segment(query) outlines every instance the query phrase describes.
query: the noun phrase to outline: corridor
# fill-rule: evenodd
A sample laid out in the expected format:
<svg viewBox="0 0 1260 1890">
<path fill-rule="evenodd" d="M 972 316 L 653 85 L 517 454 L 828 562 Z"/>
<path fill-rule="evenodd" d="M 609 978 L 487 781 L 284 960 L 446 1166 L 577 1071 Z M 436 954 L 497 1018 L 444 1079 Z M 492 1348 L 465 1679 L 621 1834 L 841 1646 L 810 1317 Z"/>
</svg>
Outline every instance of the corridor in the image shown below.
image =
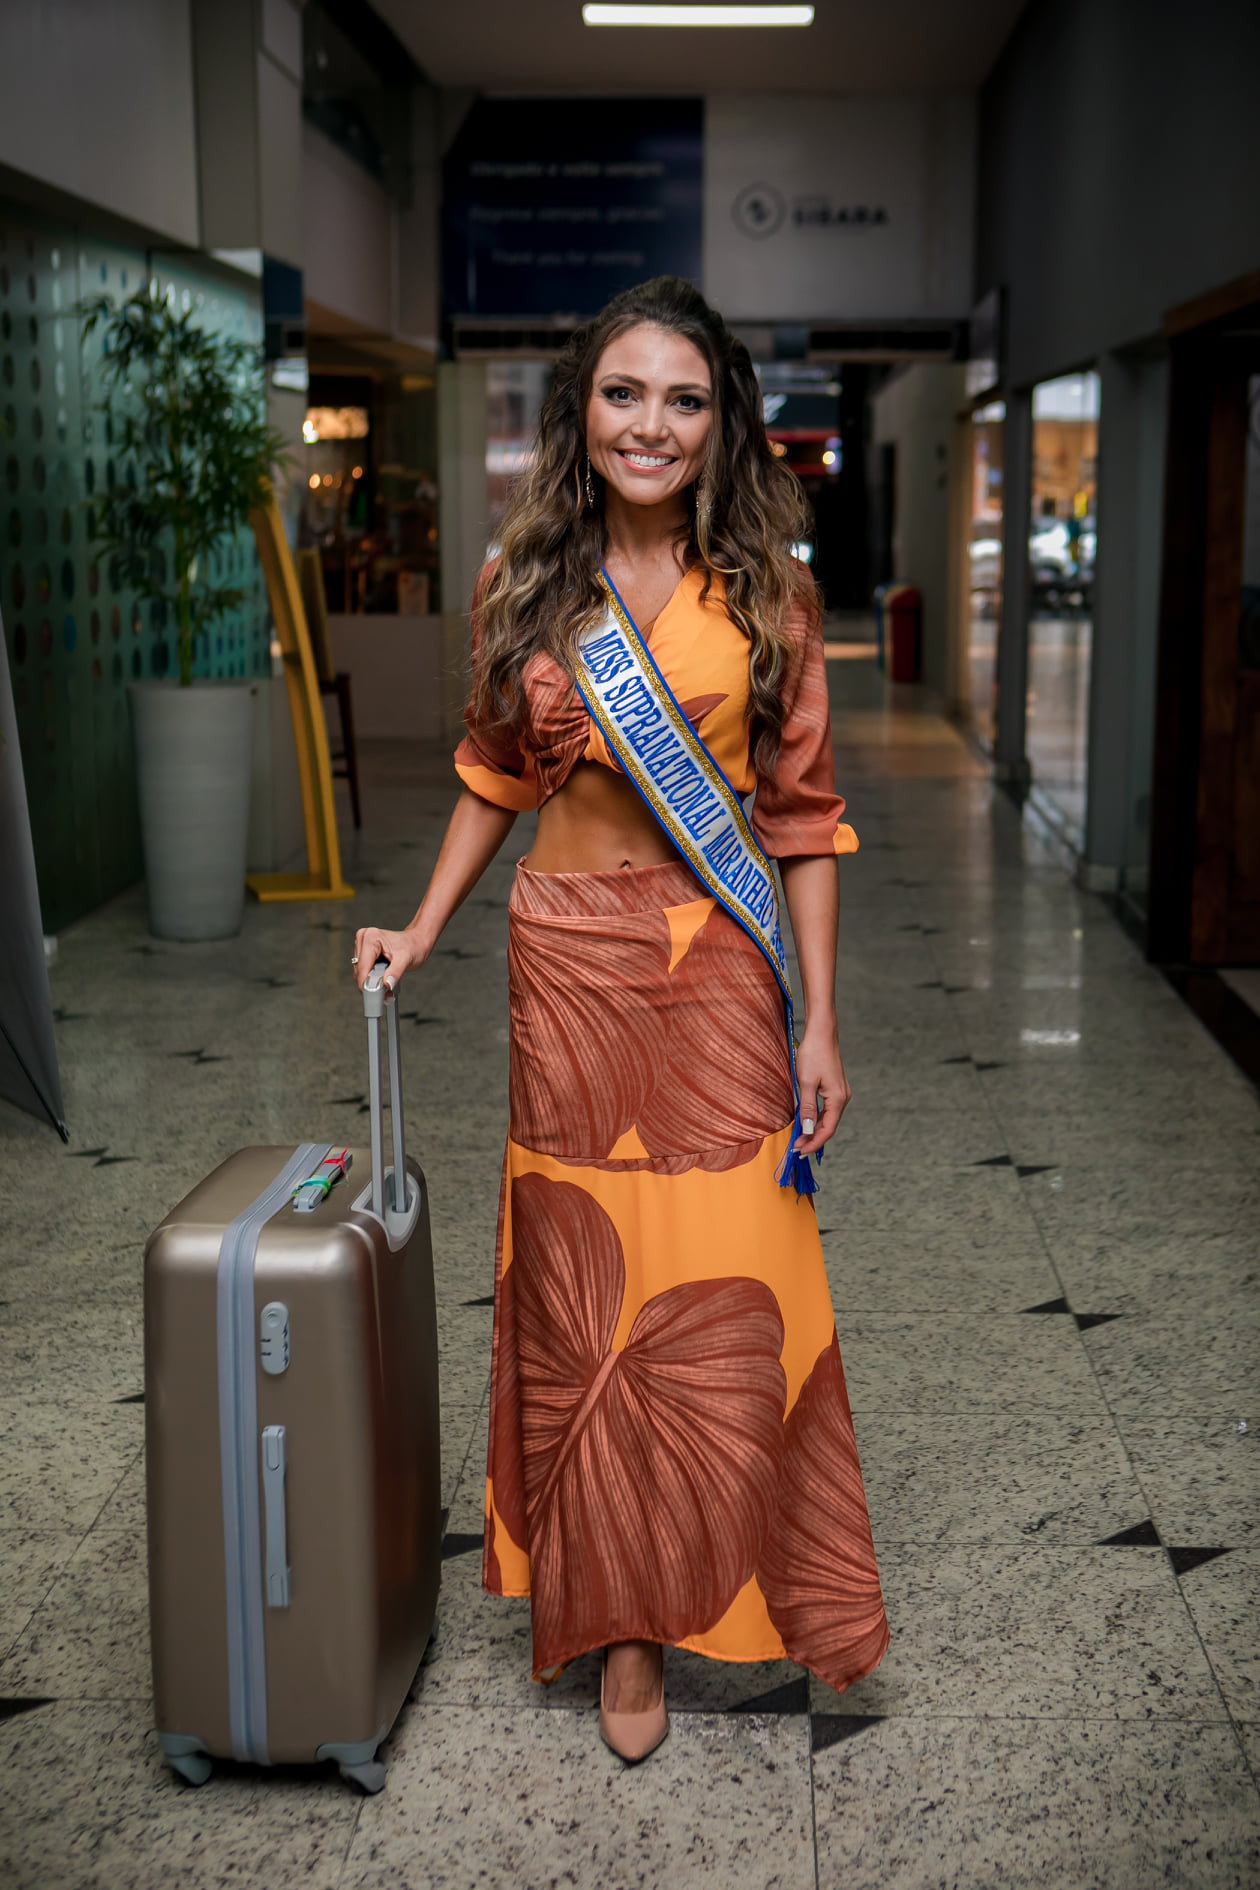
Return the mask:
<svg viewBox="0 0 1260 1890">
<path fill-rule="evenodd" d="M 145 1590 L 141 1266 L 145 1235 L 206 1171 L 239 1145 L 365 1136 L 363 1028 L 348 965 L 356 924 L 403 924 L 417 903 L 456 790 L 446 746 L 377 742 L 366 755 L 364 836 L 345 853 L 352 904 L 250 908 L 241 937 L 215 945 L 167 945 L 149 938 L 140 885 L 64 931 L 52 978 L 71 1144 L 3 1104 L 8 1159 L 0 1179 L 0 1426 L 0 1881 L 13 1890 L 192 1890 L 228 1883 L 311 1890 L 655 1890 L 927 1890 L 1049 1885 L 1055 1890 L 1239 1890 L 1260 1884 L 1260 1476 L 1260 1122 L 1256 1094 L 1098 899 L 1080 892 L 949 724 L 853 655 L 831 664 L 837 774 L 862 851 L 841 863 L 840 1039 L 855 1097 L 821 1171 L 818 1206 L 893 1641 L 880 1668 L 840 1697 L 785 1664 L 734 1668 L 670 1652 L 671 1739 L 643 1769 L 626 1772 L 596 1737 L 597 1662 L 587 1657 L 545 1691 L 529 1679 L 528 1604 L 482 1594 L 479 1555 L 498 1173 L 506 1127 L 506 896 L 529 831 L 523 820 L 424 970 L 401 987 L 408 1138 L 430 1179 L 440 1322 L 446 1545 L 438 1633 L 388 1747 L 386 1791 L 359 1799 L 329 1771 L 271 1776 L 225 1765 L 195 1794 L 162 1769 L 151 1727 Z"/>
</svg>

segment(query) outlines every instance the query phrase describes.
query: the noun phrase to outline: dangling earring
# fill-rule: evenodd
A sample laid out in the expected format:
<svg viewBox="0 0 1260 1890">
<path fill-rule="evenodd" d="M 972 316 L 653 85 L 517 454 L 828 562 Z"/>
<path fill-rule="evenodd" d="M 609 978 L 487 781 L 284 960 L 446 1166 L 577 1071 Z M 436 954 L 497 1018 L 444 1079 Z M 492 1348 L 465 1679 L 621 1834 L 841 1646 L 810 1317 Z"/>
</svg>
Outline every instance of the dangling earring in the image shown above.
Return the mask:
<svg viewBox="0 0 1260 1890">
<path fill-rule="evenodd" d="M 591 463 L 589 453 L 587 453 L 585 471 L 585 494 L 588 508 L 593 510 L 595 506 L 595 499 L 592 482 L 591 471 Z"/>
<path fill-rule="evenodd" d="M 713 505 L 711 485 L 707 475 L 703 475 L 696 485 L 696 513 L 697 525 L 707 533 L 711 521 Z"/>
</svg>

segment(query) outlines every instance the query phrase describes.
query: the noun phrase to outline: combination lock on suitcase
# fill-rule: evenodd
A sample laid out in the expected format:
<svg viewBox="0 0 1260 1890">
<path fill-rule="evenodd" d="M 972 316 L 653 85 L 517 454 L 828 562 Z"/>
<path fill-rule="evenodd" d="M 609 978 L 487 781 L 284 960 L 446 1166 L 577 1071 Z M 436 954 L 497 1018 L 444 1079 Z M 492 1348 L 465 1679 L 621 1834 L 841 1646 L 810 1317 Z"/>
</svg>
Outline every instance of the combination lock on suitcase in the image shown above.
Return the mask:
<svg viewBox="0 0 1260 1890">
<path fill-rule="evenodd" d="M 336 1760 L 343 1776 L 374 1792 L 385 1782 L 377 1752 L 407 1695 L 433 1627 L 441 1573 L 440 1451 L 436 1322 L 428 1203 L 423 1173 L 405 1158 L 397 1008 L 377 966 L 366 981 L 372 1148 L 343 1150 L 319 1144 L 242 1150 L 218 1167 L 169 1214 L 148 1241 L 145 1264 L 146 1427 L 150 1602 L 156 1720 L 164 1758 L 189 1783 L 204 1783 L 214 1755 L 263 1764 Z M 380 1031 L 384 1018 L 389 1046 L 393 1164 L 385 1163 Z"/>
</svg>

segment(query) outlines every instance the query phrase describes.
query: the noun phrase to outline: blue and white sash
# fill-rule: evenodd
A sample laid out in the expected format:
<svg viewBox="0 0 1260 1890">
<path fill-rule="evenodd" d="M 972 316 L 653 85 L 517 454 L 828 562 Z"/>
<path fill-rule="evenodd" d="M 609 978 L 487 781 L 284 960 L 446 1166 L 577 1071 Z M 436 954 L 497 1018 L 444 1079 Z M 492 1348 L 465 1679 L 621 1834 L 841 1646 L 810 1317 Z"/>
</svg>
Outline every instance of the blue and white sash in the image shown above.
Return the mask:
<svg viewBox="0 0 1260 1890">
<path fill-rule="evenodd" d="M 783 998 L 795 1107 L 792 1141 L 776 1175 L 782 1187 L 794 1186 L 799 1196 L 817 1192 L 809 1158 L 794 1151 L 801 1134 L 800 1092 L 796 1066 L 792 992 L 787 972 L 773 868 L 756 842 L 737 792 L 683 712 L 606 572 L 599 577 L 607 598 L 606 612 L 578 636 L 576 683 L 592 719 L 663 830 L 701 882 L 756 943 L 773 970 Z"/>
</svg>

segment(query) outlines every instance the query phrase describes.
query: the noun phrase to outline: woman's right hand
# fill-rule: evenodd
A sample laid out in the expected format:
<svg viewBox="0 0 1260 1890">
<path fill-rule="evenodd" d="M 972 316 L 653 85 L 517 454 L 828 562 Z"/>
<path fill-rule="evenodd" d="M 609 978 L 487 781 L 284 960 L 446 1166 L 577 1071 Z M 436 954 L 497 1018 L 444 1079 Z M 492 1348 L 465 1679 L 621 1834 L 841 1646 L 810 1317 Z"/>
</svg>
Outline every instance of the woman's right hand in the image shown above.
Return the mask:
<svg viewBox="0 0 1260 1890">
<path fill-rule="evenodd" d="M 427 955 L 416 933 L 410 930 L 391 931 L 368 925 L 356 931 L 353 967 L 358 988 L 361 992 L 369 972 L 382 957 L 388 961 L 383 984 L 393 991 L 406 970 L 423 963 Z"/>
</svg>

